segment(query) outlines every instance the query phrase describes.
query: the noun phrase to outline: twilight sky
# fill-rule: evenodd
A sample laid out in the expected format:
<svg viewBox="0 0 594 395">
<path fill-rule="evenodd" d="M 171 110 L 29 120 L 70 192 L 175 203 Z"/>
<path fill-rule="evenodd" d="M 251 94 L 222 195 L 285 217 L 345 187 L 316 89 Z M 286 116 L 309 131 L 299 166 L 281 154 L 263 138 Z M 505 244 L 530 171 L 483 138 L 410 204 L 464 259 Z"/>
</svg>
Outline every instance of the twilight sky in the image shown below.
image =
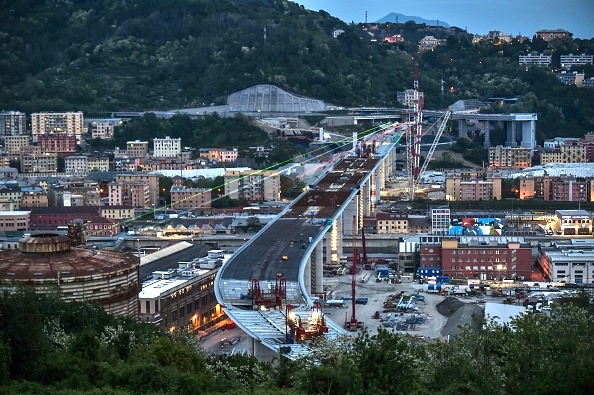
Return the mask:
<svg viewBox="0 0 594 395">
<path fill-rule="evenodd" d="M 525 36 L 532 37 L 538 29 L 564 29 L 572 32 L 574 38 L 590 39 L 594 37 L 594 0 L 406 0 L 292 0 L 308 9 L 316 11 L 323 10 L 348 23 L 365 22 L 365 14 L 367 10 L 367 22 L 373 22 L 378 20 L 392 12 L 421 17 L 430 20 L 436 19 L 476 34 L 484 34 L 491 30 L 496 30 L 514 35 L 521 34 Z"/>
</svg>

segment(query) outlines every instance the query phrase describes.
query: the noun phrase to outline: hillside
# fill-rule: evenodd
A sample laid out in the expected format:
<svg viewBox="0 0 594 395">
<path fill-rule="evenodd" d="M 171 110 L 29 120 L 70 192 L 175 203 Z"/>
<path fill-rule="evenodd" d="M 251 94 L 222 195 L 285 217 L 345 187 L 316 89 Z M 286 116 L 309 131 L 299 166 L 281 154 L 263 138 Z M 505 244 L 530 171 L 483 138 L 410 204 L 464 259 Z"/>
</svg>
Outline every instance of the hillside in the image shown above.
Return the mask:
<svg viewBox="0 0 594 395">
<path fill-rule="evenodd" d="M 471 43 L 472 37 L 459 28 L 434 27 L 408 22 L 383 26 L 346 24 L 324 12 L 313 12 L 287 0 L 147 0 L 140 4 L 121 0 L 92 1 L 15 0 L 3 1 L 0 16 L 0 99 L 4 110 L 18 110 L 26 112 L 56 110 L 81 110 L 92 116 L 118 110 L 162 110 L 224 103 L 229 93 L 260 83 L 270 83 L 292 92 L 347 106 L 396 106 L 396 91 L 412 87 L 414 63 L 420 63 L 420 89 L 424 92 L 426 108 L 442 108 L 462 98 L 517 97 L 521 100 L 517 106 L 493 109 L 499 112 L 522 111 L 539 113 L 539 139 L 554 135 L 581 135 L 594 129 L 594 91 L 561 85 L 548 70 L 520 68 L 517 63 L 518 54 L 550 52 L 557 65 L 560 53 L 594 53 L 594 40 L 561 40 L 548 44 L 540 40 Z M 447 39 L 447 43 L 427 53 L 418 53 L 418 41 L 426 35 Z M 402 34 L 406 41 L 397 45 L 382 42 L 381 34 Z M 586 77 L 594 75 L 594 67 L 586 66 Z M 336 38 L 332 37 L 335 29 L 345 31 Z"/>
</svg>

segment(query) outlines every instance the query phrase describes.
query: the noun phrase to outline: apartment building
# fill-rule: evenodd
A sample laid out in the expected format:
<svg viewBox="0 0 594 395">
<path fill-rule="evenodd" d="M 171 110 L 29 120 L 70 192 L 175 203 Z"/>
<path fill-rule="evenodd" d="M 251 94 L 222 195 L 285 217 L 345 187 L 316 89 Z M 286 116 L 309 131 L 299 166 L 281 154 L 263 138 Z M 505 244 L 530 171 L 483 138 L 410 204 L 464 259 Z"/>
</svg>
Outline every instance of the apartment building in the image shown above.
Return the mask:
<svg viewBox="0 0 594 395">
<path fill-rule="evenodd" d="M 560 58 L 561 67 L 565 69 L 570 69 L 575 66 L 593 65 L 594 55 L 587 55 L 582 53 L 581 55 L 576 55 L 572 54 L 566 55 L 561 55 Z"/>
<path fill-rule="evenodd" d="M 136 141 L 128 141 L 126 145 L 126 150 L 128 158 L 147 158 L 149 150 L 149 145 L 148 141 L 134 140 Z"/>
<path fill-rule="evenodd" d="M 43 153 L 56 153 L 60 157 L 65 157 L 75 155 L 76 153 L 77 144 L 76 137 L 72 135 L 56 134 L 52 134 L 48 135 L 42 135 L 38 136 L 37 141 L 38 146 L 40 146 Z"/>
<path fill-rule="evenodd" d="M 527 55 L 520 55 L 518 59 L 520 65 L 524 65 L 549 66 L 552 61 L 552 55 L 546 55 L 542 54 L 538 55 L 529 54 Z"/>
<path fill-rule="evenodd" d="M 6 232 L 25 231 L 29 230 L 30 217 L 31 211 L 0 211 L 0 232 Z"/>
<path fill-rule="evenodd" d="M 22 147 L 26 147 L 30 146 L 31 136 L 27 135 L 15 135 L 13 136 L 6 136 L 2 139 L 4 139 L 5 151 L 7 155 L 13 158 L 18 157 L 20 154 Z"/>
<path fill-rule="evenodd" d="M 498 145 L 489 149 L 489 166 L 492 168 L 517 169 L 523 169 L 531 166 L 532 155 L 531 154 L 531 149 L 527 147 L 509 147 Z"/>
<path fill-rule="evenodd" d="M 540 153 L 540 164 L 542 165 L 550 163 L 582 163 L 587 161 L 587 155 L 588 151 L 586 145 L 576 142 L 567 142 L 554 149 L 542 150 Z"/>
<path fill-rule="evenodd" d="M 78 144 L 81 140 L 82 134 L 86 132 L 84 125 L 84 118 L 82 112 L 65 112 L 61 113 L 45 112 L 31 114 L 31 133 L 32 131 L 33 142 L 37 142 L 39 136 L 43 135 L 60 134 L 75 136 Z"/>
<path fill-rule="evenodd" d="M 153 157 L 175 157 L 181 153 L 181 138 L 172 138 L 168 136 L 164 138 L 157 138 L 153 139 Z"/>
<path fill-rule="evenodd" d="M 105 157 L 88 157 L 87 160 L 87 171 L 88 173 L 93 172 L 105 172 L 109 171 L 110 167 L 109 158 Z"/>
<path fill-rule="evenodd" d="M 431 228 L 431 234 L 436 235 L 446 235 L 449 233 L 449 229 L 451 222 L 451 214 L 449 206 L 434 206 L 430 208 Z"/>
<path fill-rule="evenodd" d="M 23 195 L 22 188 L 17 186 L 0 186 L 0 201 L 7 203 L 11 205 L 13 209 L 18 210 L 20 209 Z"/>
<path fill-rule="evenodd" d="M 7 136 L 20 136 L 27 135 L 26 120 L 26 116 L 24 113 L 16 111 L 11 111 L 7 112 L 0 112 L 0 140 Z"/>
<path fill-rule="evenodd" d="M 72 206 L 101 206 L 101 195 L 98 184 L 78 182 L 80 183 L 52 184 L 48 186 L 48 196 L 49 206 L 53 207 Z"/>
<path fill-rule="evenodd" d="M 501 199 L 501 175 L 498 173 L 478 171 L 456 171 L 446 173 L 446 199 L 454 201 L 471 201 Z"/>
<path fill-rule="evenodd" d="M 228 162 L 236 162 L 239 156 L 237 148 L 230 149 L 216 148 L 200 148 L 200 157 L 208 159 L 209 161 Z"/>
<path fill-rule="evenodd" d="M 126 205 L 118 206 L 112 205 L 114 206 L 100 206 L 100 213 L 102 217 L 117 221 L 131 219 L 135 217 L 135 208 L 130 205 Z"/>
<path fill-rule="evenodd" d="M 577 71 L 569 72 L 563 71 L 554 75 L 564 84 L 569 85 L 574 85 L 578 87 L 583 87 L 583 83 L 585 78 L 585 73 L 578 73 Z"/>
<path fill-rule="evenodd" d="M 56 173 L 58 166 L 58 155 L 54 153 L 39 153 L 34 150 L 31 152 L 23 152 L 23 148 L 21 148 L 20 161 L 20 169 L 21 173 Z M 41 148 L 39 147 L 23 147 L 26 148 Z"/>
<path fill-rule="evenodd" d="M 561 29 L 553 29 L 551 30 L 545 29 L 536 32 L 536 36 L 543 39 L 545 41 L 550 41 L 556 38 L 560 38 L 571 37 L 572 34 L 568 31 Z"/>
<path fill-rule="evenodd" d="M 67 175 L 72 176 L 83 177 L 88 174 L 87 165 L 88 156 L 70 156 L 65 159 L 65 171 Z"/>
<path fill-rule="evenodd" d="M 211 190 L 207 188 L 191 188 L 184 186 L 172 186 L 170 190 L 171 200 L 171 208 L 176 209 L 184 209 L 203 208 L 211 206 Z"/>
<path fill-rule="evenodd" d="M 151 206 L 150 193 L 148 184 L 140 181 L 128 181 L 124 182 L 113 182 L 108 185 L 109 191 L 109 197 L 108 202 L 110 206 L 116 206 L 129 205 L 136 208 L 151 208 L 156 206 Z"/>
<path fill-rule="evenodd" d="M 227 171 L 224 176 L 225 186 L 225 194 L 234 199 L 251 201 L 276 200 L 280 200 L 280 174 L 275 171 Z"/>
<path fill-rule="evenodd" d="M 21 187 L 22 196 L 21 207 L 48 207 L 49 205 L 48 195 L 43 188 L 39 187 Z"/>
<path fill-rule="evenodd" d="M 149 200 L 145 208 L 153 208 L 159 206 L 159 176 L 152 174 L 118 174 L 116 177 L 115 182 L 123 185 L 129 183 L 137 183 L 146 184 L 148 188 Z M 111 204 L 109 205 L 113 205 L 132 204 L 130 203 L 125 203 Z M 143 207 L 139 206 L 133 205 L 136 207 Z"/>
<path fill-rule="evenodd" d="M 401 103 L 408 108 L 413 108 L 415 103 L 414 104 L 415 98 L 415 91 L 412 89 L 408 89 L 406 90 L 397 92 L 397 100 Z M 419 100 L 420 100 L 424 97 L 424 93 L 420 91 L 418 93 Z"/>
<path fill-rule="evenodd" d="M 110 119 L 108 120 L 97 120 L 93 121 L 90 125 L 91 131 L 91 139 L 97 139 L 108 140 L 113 138 L 115 130 L 116 125 L 121 123 L 121 120 Z"/>
</svg>

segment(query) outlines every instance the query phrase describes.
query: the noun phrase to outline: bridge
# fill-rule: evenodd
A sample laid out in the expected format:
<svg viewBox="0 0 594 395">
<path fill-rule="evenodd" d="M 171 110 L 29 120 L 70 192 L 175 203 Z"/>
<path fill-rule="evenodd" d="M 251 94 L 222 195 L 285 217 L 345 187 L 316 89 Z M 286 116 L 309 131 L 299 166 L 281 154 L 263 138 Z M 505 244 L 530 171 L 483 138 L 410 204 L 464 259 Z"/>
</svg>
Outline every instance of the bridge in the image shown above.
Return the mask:
<svg viewBox="0 0 594 395">
<path fill-rule="evenodd" d="M 308 353 L 306 342 L 296 343 L 289 341 L 290 327 L 289 322 L 299 316 L 304 323 L 304 317 L 320 316 L 321 312 L 315 306 L 315 295 L 323 294 L 323 262 L 338 264 L 342 251 L 342 235 L 353 233 L 353 227 L 361 228 L 364 216 L 369 216 L 374 210 L 386 179 L 394 172 L 395 148 L 403 134 L 392 125 L 388 128 L 384 126 L 378 132 L 368 136 L 366 142 L 353 142 L 353 149 L 347 154 L 343 154 L 335 164 L 318 182 L 303 193 L 274 220 L 269 223 L 254 237 L 239 249 L 235 254 L 219 271 L 215 281 L 215 294 L 227 315 L 245 332 L 251 337 L 250 352 L 261 359 L 277 358 L 280 352 L 292 360 Z M 332 338 L 344 333 L 343 324 L 324 319 L 324 335 Z M 266 294 L 273 300 L 268 305 L 256 303 L 256 298 Z"/>
</svg>

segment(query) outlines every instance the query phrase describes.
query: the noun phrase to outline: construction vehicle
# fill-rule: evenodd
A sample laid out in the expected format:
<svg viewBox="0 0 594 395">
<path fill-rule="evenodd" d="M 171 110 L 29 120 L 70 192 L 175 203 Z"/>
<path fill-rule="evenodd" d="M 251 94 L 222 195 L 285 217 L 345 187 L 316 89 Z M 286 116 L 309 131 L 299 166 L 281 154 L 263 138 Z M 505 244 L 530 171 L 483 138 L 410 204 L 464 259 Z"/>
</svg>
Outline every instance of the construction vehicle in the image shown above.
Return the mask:
<svg viewBox="0 0 594 395">
<path fill-rule="evenodd" d="M 311 312 L 308 316 L 306 321 L 304 322 L 299 315 L 294 313 L 292 310 L 292 306 L 287 305 L 287 323 L 290 333 L 289 332 L 290 337 L 298 342 L 308 341 L 320 336 L 328 332 L 328 328 L 325 322 L 324 316 L 321 312 L 321 305 L 319 301 L 315 301 Z"/>
</svg>

